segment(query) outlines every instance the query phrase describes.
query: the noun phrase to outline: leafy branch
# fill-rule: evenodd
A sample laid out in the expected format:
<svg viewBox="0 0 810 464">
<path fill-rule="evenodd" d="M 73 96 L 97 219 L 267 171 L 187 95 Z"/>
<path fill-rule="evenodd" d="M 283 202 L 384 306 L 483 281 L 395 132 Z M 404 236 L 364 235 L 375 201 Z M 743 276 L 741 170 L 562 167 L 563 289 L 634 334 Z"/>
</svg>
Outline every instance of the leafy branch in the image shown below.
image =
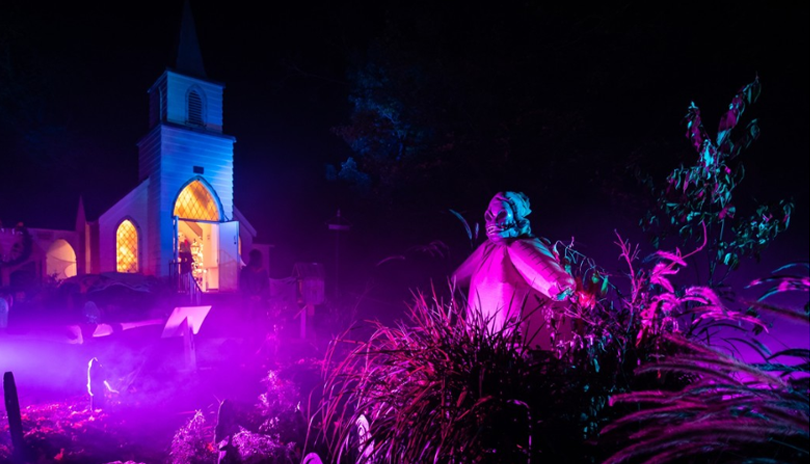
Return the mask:
<svg viewBox="0 0 810 464">
<path fill-rule="evenodd" d="M 753 215 L 746 218 L 739 217 L 733 194 L 744 178 L 745 172 L 743 165 L 736 158 L 760 136 L 760 129 L 756 118 L 749 122 L 737 138 L 732 137 L 746 109 L 758 99 L 761 89 L 759 78 L 742 87 L 733 98 L 728 109 L 720 119 L 716 137 L 711 139 L 703 124 L 700 109 L 692 102 L 685 117 L 686 136 L 699 158 L 692 166 L 681 166 L 669 173 L 663 186 L 657 186 L 649 176 L 641 179 L 657 201 L 640 222 L 640 226 L 652 236 L 652 244 L 657 248 L 666 237 L 674 231 L 682 240 L 691 240 L 701 224 L 705 225 L 709 238 L 706 250 L 708 259 L 708 276 L 706 284 L 711 287 L 722 285 L 729 273 L 737 268 L 742 257 L 759 259 L 761 252 L 781 233 L 787 229 L 794 206 L 791 200 L 782 200 L 775 204 L 758 204 Z"/>
</svg>

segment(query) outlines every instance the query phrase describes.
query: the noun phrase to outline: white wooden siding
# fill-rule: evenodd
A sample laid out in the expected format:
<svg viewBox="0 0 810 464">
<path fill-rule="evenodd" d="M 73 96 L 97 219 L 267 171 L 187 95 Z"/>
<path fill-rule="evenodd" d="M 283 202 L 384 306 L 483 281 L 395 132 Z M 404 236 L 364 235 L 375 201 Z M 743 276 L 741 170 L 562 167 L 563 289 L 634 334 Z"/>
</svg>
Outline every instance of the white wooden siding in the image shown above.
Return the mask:
<svg viewBox="0 0 810 464">
<path fill-rule="evenodd" d="M 224 85 L 178 74 L 167 70 L 167 110 L 166 117 L 167 121 L 185 126 L 187 105 L 186 96 L 188 91 L 192 86 L 197 88 L 203 101 L 204 112 L 203 117 L 207 130 L 221 133 L 223 125 L 223 108 L 222 103 Z"/>
<path fill-rule="evenodd" d="M 160 160 L 160 147 L 161 125 L 154 128 L 138 142 L 139 158 L 139 181 L 142 181 L 151 176 L 159 174 Z"/>
<path fill-rule="evenodd" d="M 153 269 L 149 264 L 148 254 L 150 238 L 147 230 L 148 220 L 148 211 L 147 207 L 149 180 L 146 180 L 134 189 L 99 217 L 98 222 L 98 240 L 99 272 L 116 272 L 116 236 L 117 228 L 124 219 L 132 220 L 138 232 L 139 270 L 145 274 L 154 274 Z"/>
</svg>

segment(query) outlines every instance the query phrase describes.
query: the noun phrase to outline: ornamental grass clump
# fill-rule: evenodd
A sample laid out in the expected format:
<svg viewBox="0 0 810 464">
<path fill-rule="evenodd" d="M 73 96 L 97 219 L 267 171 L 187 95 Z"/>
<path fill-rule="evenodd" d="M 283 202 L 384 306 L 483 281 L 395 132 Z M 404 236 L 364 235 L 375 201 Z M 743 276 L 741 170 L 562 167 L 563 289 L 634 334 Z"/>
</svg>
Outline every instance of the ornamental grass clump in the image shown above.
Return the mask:
<svg viewBox="0 0 810 464">
<path fill-rule="evenodd" d="M 348 332 L 335 342 L 326 366 L 326 380 L 319 418 L 313 420 L 333 462 L 367 461 L 393 463 L 449 462 L 521 463 L 540 458 L 570 462 L 598 462 L 615 451 L 615 442 L 600 440 L 599 429 L 625 413 L 625 409 L 608 407 L 609 397 L 643 387 L 675 390 L 692 381 L 687 375 L 634 375 L 637 366 L 683 350 L 664 336 L 670 334 L 697 333 L 729 320 L 757 324 L 757 318 L 720 307 L 719 297 L 709 289 L 696 287 L 677 292 L 670 280 L 686 264 L 687 254 L 656 252 L 649 266 L 638 265 L 637 251 L 620 238 L 618 244 L 629 268 L 630 291 L 621 293 L 608 279 L 610 275 L 569 246 L 561 254 L 563 262 L 578 279 L 590 283 L 581 287 L 592 296 L 586 308 L 573 301 L 553 303 L 559 314 L 572 321 L 572 333 L 551 329 L 554 346 L 548 350 L 535 350 L 532 334 L 520 333 L 526 319 L 531 317 L 531 305 L 523 301 L 524 313 L 497 330 L 477 312 L 467 313 L 464 298 L 441 302 L 435 295 L 430 299 L 418 294 L 409 309 L 408 320 L 391 327 L 372 321 L 372 335 L 365 341 L 350 340 Z M 338 356 L 338 346 L 354 343 L 354 349 Z M 356 424 L 366 420 L 370 429 L 361 435 Z"/>
<path fill-rule="evenodd" d="M 390 328 L 378 322 L 372 323 L 374 331 L 368 341 L 359 342 L 350 354 L 329 368 L 321 414 L 326 428 L 321 430 L 333 462 L 353 462 L 357 459 L 367 462 L 412 463 L 421 462 L 526 462 L 532 450 L 533 426 L 536 422 L 530 402 L 539 398 L 548 379 L 543 375 L 547 359 L 533 355 L 516 331 L 517 321 L 493 332 L 486 323 L 475 318 L 465 319 L 462 305 L 457 299 L 444 303 L 419 295 L 410 309 L 408 326 L 404 322 Z M 362 417 L 369 423 L 368 434 L 360 437 L 355 426 Z M 336 343 L 351 341 L 345 336 Z"/>
<path fill-rule="evenodd" d="M 619 394 L 611 398 L 611 404 L 632 404 L 637 410 L 622 417 L 603 429 L 602 433 L 624 441 L 624 447 L 607 460 L 605 464 L 617 464 L 623 462 L 709 462 L 716 463 L 749 462 L 786 463 L 807 462 L 810 452 L 810 350 L 795 347 L 772 353 L 764 344 L 753 345 L 762 357 L 762 362 L 747 362 L 711 347 L 699 340 L 690 340 L 681 335 L 669 334 L 664 338 L 681 348 L 679 353 L 639 367 L 637 374 L 665 372 L 688 376 L 694 380 L 676 391 L 648 390 Z M 810 328 L 810 313 L 807 302 L 803 310 L 776 306 L 766 302 L 769 297 L 789 291 L 807 292 L 810 282 L 807 276 L 778 275 L 770 278 L 754 281 L 755 285 L 766 283 L 774 284 L 755 305 L 759 310 L 790 319 Z"/>
</svg>

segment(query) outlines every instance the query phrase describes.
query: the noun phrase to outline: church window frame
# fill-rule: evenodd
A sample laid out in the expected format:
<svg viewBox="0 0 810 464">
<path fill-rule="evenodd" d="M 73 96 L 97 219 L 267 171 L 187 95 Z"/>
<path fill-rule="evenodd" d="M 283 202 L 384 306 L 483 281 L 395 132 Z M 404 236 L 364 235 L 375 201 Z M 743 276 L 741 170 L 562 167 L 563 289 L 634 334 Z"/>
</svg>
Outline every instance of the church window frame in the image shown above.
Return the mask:
<svg viewBox="0 0 810 464">
<path fill-rule="evenodd" d="M 225 221 L 222 204 L 216 192 L 208 182 L 202 176 L 195 176 L 183 185 L 175 196 L 172 211 L 172 215 L 182 220 L 217 222 L 221 222 Z M 200 205 L 199 202 L 194 205 L 189 204 L 196 199 L 199 200 L 199 196 L 195 197 L 195 193 L 204 192 L 210 199 L 210 203 L 206 205 Z M 212 209 L 216 213 L 212 214 Z"/>
<path fill-rule="evenodd" d="M 115 244 L 116 272 L 123 273 L 138 273 L 141 269 L 140 263 L 141 239 L 141 233 L 136 221 L 132 218 L 127 216 L 122 219 L 115 228 Z"/>
</svg>

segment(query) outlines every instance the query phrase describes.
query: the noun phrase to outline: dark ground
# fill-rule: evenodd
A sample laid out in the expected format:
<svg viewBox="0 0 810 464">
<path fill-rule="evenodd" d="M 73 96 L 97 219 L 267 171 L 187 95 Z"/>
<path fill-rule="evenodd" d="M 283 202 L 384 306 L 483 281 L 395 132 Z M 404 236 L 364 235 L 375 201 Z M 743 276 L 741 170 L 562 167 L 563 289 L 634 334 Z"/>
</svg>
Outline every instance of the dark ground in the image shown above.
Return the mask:
<svg viewBox="0 0 810 464">
<path fill-rule="evenodd" d="M 196 337 L 198 370 L 185 369 L 182 338 L 161 338 L 162 325 L 152 325 L 91 339 L 83 344 L 68 344 L 64 326 L 58 325 L 32 327 L 19 324 L 0 334 L 0 368 L 14 373 L 28 442 L 33 443 L 41 462 L 79 462 L 88 464 L 131 460 L 150 463 L 167 461 L 172 438 L 177 430 L 188 422 L 197 410 L 201 410 L 212 428 L 220 401 L 227 399 L 250 410 L 256 404 L 262 391 L 261 381 L 270 369 L 315 355 L 314 339 L 304 342 L 296 338 L 298 325 L 294 323 L 267 339 L 256 324 L 232 324 L 232 317 L 223 306 L 214 307 Z M 86 389 L 88 360 L 98 356 L 106 368 L 111 386 L 120 392 L 108 394 L 108 405 L 101 411 L 90 411 Z M 9 439 L 5 431 L 0 441 L 0 463 Z M 4 406 L 0 413 L 3 417 L 2 431 L 8 428 Z M 310 377 L 307 388 L 314 386 Z"/>
</svg>

